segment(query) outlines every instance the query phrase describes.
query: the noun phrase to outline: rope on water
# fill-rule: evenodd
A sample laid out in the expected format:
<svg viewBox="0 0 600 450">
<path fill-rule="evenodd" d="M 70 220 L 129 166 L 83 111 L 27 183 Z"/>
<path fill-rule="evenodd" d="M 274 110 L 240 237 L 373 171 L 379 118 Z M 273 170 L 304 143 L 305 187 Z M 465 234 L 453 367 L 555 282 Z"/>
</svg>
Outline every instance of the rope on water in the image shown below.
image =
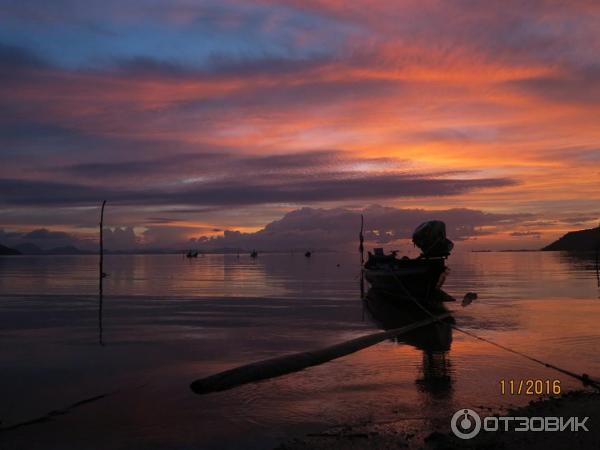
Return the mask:
<svg viewBox="0 0 600 450">
<path fill-rule="evenodd" d="M 17 429 L 25 426 L 32 425 L 53 420 L 55 417 L 64 415 L 76 408 L 102 399 L 115 394 L 119 391 L 110 392 L 101 394 L 78 401 L 64 408 L 53 410 L 45 414 L 38 417 L 3 427 L 0 427 L 0 433 Z"/>
<path fill-rule="evenodd" d="M 146 383 L 130 387 L 129 386 L 125 386 L 112 391 L 103 393 L 77 401 L 65 407 L 58 409 L 56 409 L 35 418 L 4 426 L 0 426 L 0 434 L 6 432 L 22 428 L 23 427 L 37 424 L 51 421 L 60 416 L 66 415 L 71 411 L 86 405 L 121 393 L 128 390 L 140 389 L 146 386 Z"/>
<path fill-rule="evenodd" d="M 587 373 L 578 374 L 550 363 L 548 363 L 539 359 L 486 338 L 479 336 L 472 332 L 463 329 L 453 324 L 449 324 L 453 329 L 476 339 L 525 358 L 531 361 L 562 373 L 570 377 L 577 379 L 587 386 L 591 386 L 600 391 L 600 381 L 592 379 Z M 391 269 L 389 273 L 394 277 L 404 294 L 423 311 L 430 317 L 436 317 L 416 299 L 404 285 L 404 284 Z"/>
</svg>

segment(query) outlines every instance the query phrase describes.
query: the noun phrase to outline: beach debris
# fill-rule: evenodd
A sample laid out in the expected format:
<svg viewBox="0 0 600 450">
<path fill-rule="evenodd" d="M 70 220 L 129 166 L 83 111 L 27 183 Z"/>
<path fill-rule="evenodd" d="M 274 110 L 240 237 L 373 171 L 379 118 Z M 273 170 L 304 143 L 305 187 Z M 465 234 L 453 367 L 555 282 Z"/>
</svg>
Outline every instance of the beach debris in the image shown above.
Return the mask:
<svg viewBox="0 0 600 450">
<path fill-rule="evenodd" d="M 478 297 L 477 293 L 471 292 L 467 292 L 464 296 L 461 304 L 462 304 L 463 307 L 465 307 L 472 303 L 472 302 L 478 298 Z"/>
</svg>

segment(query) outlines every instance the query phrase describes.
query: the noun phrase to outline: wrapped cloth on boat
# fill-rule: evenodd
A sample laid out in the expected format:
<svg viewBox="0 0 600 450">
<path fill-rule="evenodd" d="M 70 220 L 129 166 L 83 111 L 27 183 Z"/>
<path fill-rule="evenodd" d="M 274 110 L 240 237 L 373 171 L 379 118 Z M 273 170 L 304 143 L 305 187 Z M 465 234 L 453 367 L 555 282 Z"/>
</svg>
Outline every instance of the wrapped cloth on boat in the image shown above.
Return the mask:
<svg viewBox="0 0 600 450">
<path fill-rule="evenodd" d="M 414 232 L 412 238 L 413 242 L 422 252 L 421 257 L 445 257 L 449 255 L 454 246 L 454 245 L 446 236 L 446 229 L 445 222 L 434 220 L 422 223 Z"/>
</svg>

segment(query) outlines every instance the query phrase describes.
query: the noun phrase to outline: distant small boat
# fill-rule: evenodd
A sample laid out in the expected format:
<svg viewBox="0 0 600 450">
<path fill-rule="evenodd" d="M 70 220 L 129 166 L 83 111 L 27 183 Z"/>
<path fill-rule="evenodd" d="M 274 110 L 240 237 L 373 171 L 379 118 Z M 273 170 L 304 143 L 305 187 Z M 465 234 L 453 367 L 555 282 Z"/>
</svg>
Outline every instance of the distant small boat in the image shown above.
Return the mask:
<svg viewBox="0 0 600 450">
<path fill-rule="evenodd" d="M 311 256 L 311 252 L 310 251 L 306 251 L 305 255 L 304 256 L 308 258 L 312 257 Z"/>
<path fill-rule="evenodd" d="M 197 258 L 198 256 L 198 251 L 193 251 L 189 250 L 186 254 L 186 257 L 189 258 Z"/>
<path fill-rule="evenodd" d="M 396 250 L 387 255 L 382 248 L 376 248 L 373 253 L 369 252 L 367 260 L 363 268 L 363 272 L 367 281 L 373 290 L 387 296 L 404 301 L 409 301 L 413 299 L 432 302 L 447 301 L 453 301 L 454 299 L 441 291 L 444 282 L 448 271 L 445 262 L 453 247 L 453 243 L 446 238 L 445 223 L 438 221 L 430 221 L 418 226 L 413 235 L 413 243 L 423 251 L 419 257 L 413 259 L 406 257 L 396 258 Z"/>
<path fill-rule="evenodd" d="M 255 250 L 254 250 L 250 253 L 250 257 L 253 258 L 257 258 L 258 254 L 259 253 Z"/>
</svg>

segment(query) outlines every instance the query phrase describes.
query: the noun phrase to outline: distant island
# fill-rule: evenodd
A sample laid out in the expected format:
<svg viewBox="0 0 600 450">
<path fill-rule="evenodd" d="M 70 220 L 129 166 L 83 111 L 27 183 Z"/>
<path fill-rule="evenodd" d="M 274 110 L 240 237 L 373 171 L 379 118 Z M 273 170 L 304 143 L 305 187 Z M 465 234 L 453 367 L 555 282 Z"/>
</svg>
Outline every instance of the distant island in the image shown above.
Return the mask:
<svg viewBox="0 0 600 450">
<path fill-rule="evenodd" d="M 542 249 L 544 251 L 593 251 L 597 249 L 600 244 L 600 226 L 595 228 L 570 232 L 566 234 L 554 242 Z"/>
<path fill-rule="evenodd" d="M 78 255 L 93 254 L 94 252 L 82 250 L 74 246 L 67 246 L 57 247 L 45 250 L 32 243 L 23 243 L 15 246 L 16 250 L 25 255 Z"/>
<path fill-rule="evenodd" d="M 16 249 L 10 248 L 0 244 L 0 255 L 21 255 L 22 253 Z"/>
<path fill-rule="evenodd" d="M 69 246 L 57 247 L 45 250 L 34 244 L 29 243 L 17 244 L 14 248 L 13 248 L 0 244 L 0 255 L 79 255 L 94 254 L 94 252 L 85 250 L 78 249 L 77 247 Z"/>
</svg>

